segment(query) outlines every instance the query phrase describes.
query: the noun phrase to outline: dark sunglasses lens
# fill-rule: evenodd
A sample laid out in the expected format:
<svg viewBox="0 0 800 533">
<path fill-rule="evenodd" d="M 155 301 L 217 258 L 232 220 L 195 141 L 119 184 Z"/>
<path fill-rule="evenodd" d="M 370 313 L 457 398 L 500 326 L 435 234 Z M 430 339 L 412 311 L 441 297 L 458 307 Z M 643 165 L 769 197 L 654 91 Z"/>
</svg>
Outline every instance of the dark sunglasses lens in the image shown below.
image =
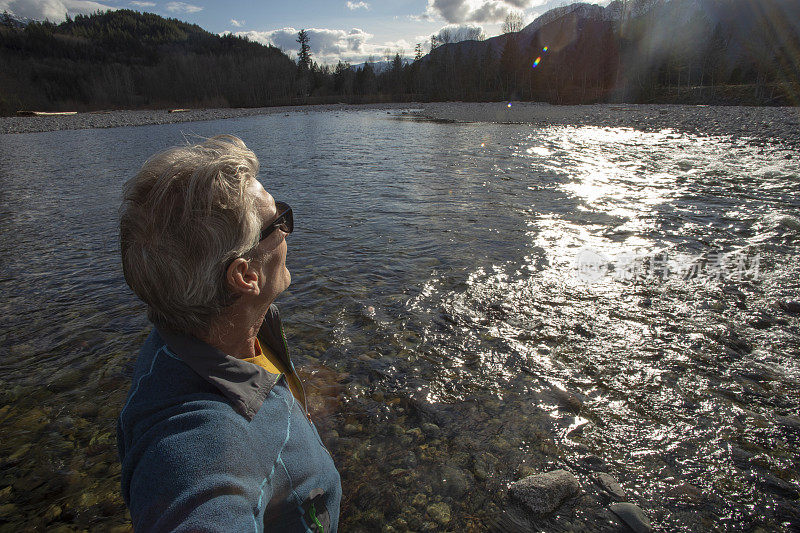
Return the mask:
<svg viewBox="0 0 800 533">
<path fill-rule="evenodd" d="M 289 233 L 292 233 L 293 231 L 294 226 L 293 221 L 293 213 L 291 208 L 289 208 L 284 217 L 286 222 L 287 230 L 285 230 Z"/>
<path fill-rule="evenodd" d="M 287 233 L 292 233 L 293 229 L 293 215 L 292 208 L 287 204 L 283 202 L 276 202 L 276 206 L 281 216 L 276 220 L 276 224 L 278 224 L 281 230 Z"/>
</svg>

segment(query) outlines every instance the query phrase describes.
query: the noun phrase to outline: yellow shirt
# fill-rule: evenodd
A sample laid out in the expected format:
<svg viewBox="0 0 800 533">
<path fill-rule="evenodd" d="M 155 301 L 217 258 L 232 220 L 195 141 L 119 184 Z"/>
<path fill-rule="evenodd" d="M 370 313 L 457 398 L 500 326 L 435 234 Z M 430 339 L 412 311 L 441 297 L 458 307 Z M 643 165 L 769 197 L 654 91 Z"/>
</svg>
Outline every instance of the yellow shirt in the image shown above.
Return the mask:
<svg viewBox="0 0 800 533">
<path fill-rule="evenodd" d="M 257 352 L 256 356 L 251 358 L 243 358 L 242 360 L 259 366 L 273 374 L 284 374 L 290 389 L 294 397 L 299 401 L 303 401 L 302 387 L 294 372 L 288 371 L 278 357 L 274 354 L 257 339 L 256 340 L 255 348 Z"/>
<path fill-rule="evenodd" d="M 267 348 L 261 344 L 260 340 L 256 339 L 255 348 L 257 352 L 256 356 L 251 358 L 243 358 L 244 361 L 260 366 L 273 374 L 280 374 L 281 372 L 277 365 L 280 364 L 276 356 Z"/>
</svg>

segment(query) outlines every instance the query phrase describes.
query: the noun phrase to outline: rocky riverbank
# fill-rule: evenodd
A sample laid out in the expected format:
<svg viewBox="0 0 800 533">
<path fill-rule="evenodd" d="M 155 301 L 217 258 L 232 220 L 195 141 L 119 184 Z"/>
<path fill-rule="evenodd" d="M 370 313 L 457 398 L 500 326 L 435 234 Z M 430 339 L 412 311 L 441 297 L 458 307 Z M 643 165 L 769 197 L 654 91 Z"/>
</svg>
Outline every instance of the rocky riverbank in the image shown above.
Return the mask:
<svg viewBox="0 0 800 533">
<path fill-rule="evenodd" d="M 561 125 L 572 126 L 624 127 L 647 131 L 670 129 L 693 134 L 744 138 L 757 144 L 777 142 L 800 147 L 800 107 L 763 107 L 647 104 L 608 104 L 561 106 L 528 102 L 493 102 L 489 103 L 425 103 L 415 115 L 427 119 L 460 122 L 522 123 L 543 127 Z"/>
<path fill-rule="evenodd" d="M 483 103 L 444 102 L 440 103 L 409 103 L 353 105 L 343 104 L 227 109 L 195 109 L 171 113 L 167 110 L 139 110 L 98 112 L 61 116 L 27 117 L 0 117 L 0 134 L 28 133 L 61 130 L 133 126 L 228 119 L 268 114 L 326 111 L 385 110 L 398 116 L 456 122 L 523 123 L 541 127 L 560 125 L 576 126 L 621 127 L 650 131 L 670 129 L 693 134 L 737 137 L 759 145 L 778 142 L 800 147 L 800 107 L 701 106 L 652 104 L 643 105 L 625 104 L 609 104 L 562 106 L 528 102 L 487 102 Z"/>
<path fill-rule="evenodd" d="M 50 131 L 135 126 L 216 120 L 283 113 L 318 111 L 334 111 L 407 109 L 411 106 L 417 108 L 416 104 L 401 104 L 368 104 L 360 105 L 338 104 L 252 108 L 191 109 L 172 113 L 168 109 L 154 110 L 122 110 L 82 113 L 67 115 L 20 117 L 0 117 L 0 134 L 33 133 Z"/>
</svg>

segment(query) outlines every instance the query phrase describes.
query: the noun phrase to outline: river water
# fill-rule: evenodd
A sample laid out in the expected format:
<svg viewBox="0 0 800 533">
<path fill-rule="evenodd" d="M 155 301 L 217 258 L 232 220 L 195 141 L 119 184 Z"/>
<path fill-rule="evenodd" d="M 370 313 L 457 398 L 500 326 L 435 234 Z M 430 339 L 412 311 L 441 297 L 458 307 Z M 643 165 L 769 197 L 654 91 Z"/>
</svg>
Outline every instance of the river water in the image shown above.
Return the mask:
<svg viewBox="0 0 800 533">
<path fill-rule="evenodd" d="M 144 307 L 124 284 L 118 257 L 116 221 L 122 185 L 152 153 L 186 139 L 223 133 L 238 135 L 259 155 L 264 188 L 294 207 L 296 227 L 288 242 L 292 287 L 278 299 L 292 354 L 311 397 L 312 413 L 343 477 L 343 531 L 498 530 L 613 530 L 620 526 L 607 506 L 613 499 L 595 480 L 598 472 L 610 473 L 657 527 L 672 531 L 787 529 L 799 527 L 800 351 L 800 157 L 781 145 L 755 147 L 745 139 L 586 126 L 538 128 L 521 124 L 455 124 L 405 119 L 379 111 L 293 113 L 209 122 L 0 136 L 0 419 L 0 529 L 126 529 L 129 522 L 120 494 L 114 423 L 128 389 L 133 358 L 149 330 Z M 508 484 L 523 476 L 562 468 L 577 475 L 583 494 L 544 518 L 524 516 L 506 497 Z"/>
</svg>

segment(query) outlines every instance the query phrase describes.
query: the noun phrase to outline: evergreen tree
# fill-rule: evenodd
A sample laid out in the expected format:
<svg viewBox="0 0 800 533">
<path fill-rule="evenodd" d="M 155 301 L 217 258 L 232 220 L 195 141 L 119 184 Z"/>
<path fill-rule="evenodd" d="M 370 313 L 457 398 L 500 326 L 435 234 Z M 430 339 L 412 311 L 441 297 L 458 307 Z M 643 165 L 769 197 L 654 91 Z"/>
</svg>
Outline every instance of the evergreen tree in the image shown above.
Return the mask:
<svg viewBox="0 0 800 533">
<path fill-rule="evenodd" d="M 300 45 L 300 50 L 298 54 L 298 64 L 306 69 L 310 70 L 312 65 L 309 42 L 310 39 L 308 33 L 305 29 L 301 29 L 298 33 L 297 41 Z"/>
</svg>

